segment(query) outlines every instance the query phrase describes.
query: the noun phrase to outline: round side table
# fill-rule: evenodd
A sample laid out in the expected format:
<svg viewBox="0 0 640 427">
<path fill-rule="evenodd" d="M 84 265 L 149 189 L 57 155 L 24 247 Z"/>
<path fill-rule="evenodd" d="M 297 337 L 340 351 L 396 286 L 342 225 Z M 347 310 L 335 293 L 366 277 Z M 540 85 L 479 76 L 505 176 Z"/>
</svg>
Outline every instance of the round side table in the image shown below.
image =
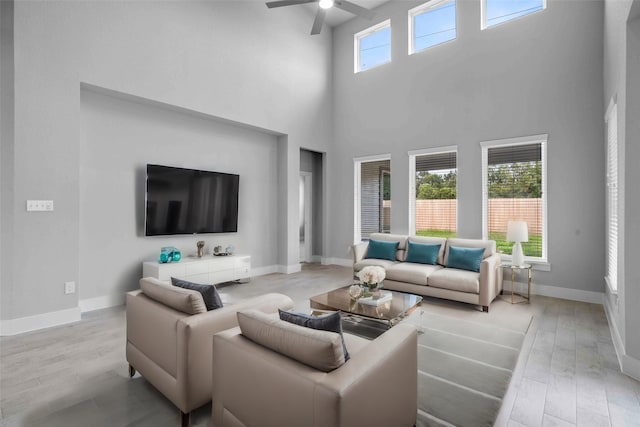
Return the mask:
<svg viewBox="0 0 640 427">
<path fill-rule="evenodd" d="M 516 304 L 529 303 L 530 299 L 531 284 L 532 278 L 532 265 L 526 264 L 519 266 L 508 264 L 501 264 L 501 268 L 511 270 L 511 304 Z M 524 271 L 522 270 L 527 270 L 527 276 L 528 280 L 527 285 L 527 291 L 526 295 L 515 292 L 514 285 L 516 272 Z M 518 302 L 513 298 L 517 296 L 523 299 Z"/>
</svg>

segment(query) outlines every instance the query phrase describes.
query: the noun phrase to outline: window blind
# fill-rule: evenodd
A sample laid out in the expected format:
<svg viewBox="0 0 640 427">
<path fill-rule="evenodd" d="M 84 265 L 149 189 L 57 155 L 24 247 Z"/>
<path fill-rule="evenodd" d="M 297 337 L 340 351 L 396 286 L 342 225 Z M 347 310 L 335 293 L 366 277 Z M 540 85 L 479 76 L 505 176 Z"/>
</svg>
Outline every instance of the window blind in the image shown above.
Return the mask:
<svg viewBox="0 0 640 427">
<path fill-rule="evenodd" d="M 618 248 L 618 155 L 617 132 L 617 105 L 614 104 L 609 114 L 607 122 L 607 205 L 607 232 L 608 236 L 607 253 L 607 274 L 606 278 L 612 290 L 617 290 L 617 270 Z"/>
<path fill-rule="evenodd" d="M 451 237 L 456 235 L 457 227 L 457 152 L 448 152 L 420 155 L 415 157 L 416 184 L 415 217 L 415 229 L 417 235 L 423 235 Z"/>
<path fill-rule="evenodd" d="M 368 240 L 371 233 L 382 232 L 390 233 L 390 212 L 391 208 L 390 199 L 389 181 L 390 171 L 390 160 L 381 160 L 383 161 L 362 162 L 361 167 L 360 196 L 360 209 L 361 239 Z M 386 195 L 389 200 L 385 200 L 385 187 L 388 194 Z M 385 178 L 386 177 L 387 182 L 385 185 Z"/>
</svg>

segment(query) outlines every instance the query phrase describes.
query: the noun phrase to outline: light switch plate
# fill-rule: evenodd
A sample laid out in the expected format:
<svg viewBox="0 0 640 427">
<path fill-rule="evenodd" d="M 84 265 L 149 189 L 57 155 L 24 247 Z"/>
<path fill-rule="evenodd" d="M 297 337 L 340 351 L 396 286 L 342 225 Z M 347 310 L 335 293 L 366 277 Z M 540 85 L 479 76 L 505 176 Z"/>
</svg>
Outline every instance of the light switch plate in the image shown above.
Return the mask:
<svg viewBox="0 0 640 427">
<path fill-rule="evenodd" d="M 26 208 L 28 212 L 37 211 L 53 211 L 54 207 L 53 200 L 27 200 L 26 204 Z"/>
</svg>

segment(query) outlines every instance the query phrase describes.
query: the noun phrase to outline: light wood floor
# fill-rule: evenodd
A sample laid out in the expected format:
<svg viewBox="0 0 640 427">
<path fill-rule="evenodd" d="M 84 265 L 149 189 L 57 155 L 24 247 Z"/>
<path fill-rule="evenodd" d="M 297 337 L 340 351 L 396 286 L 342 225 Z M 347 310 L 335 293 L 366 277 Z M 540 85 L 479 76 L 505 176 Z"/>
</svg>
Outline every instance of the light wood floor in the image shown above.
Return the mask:
<svg viewBox="0 0 640 427">
<path fill-rule="evenodd" d="M 177 426 L 179 418 L 176 408 L 141 377 L 128 378 L 125 357 L 125 318 L 123 306 L 84 314 L 82 322 L 0 339 L 0 426 Z M 512 305 L 503 300 L 494 301 L 490 313 L 482 313 L 472 306 L 427 298 L 425 309 L 436 307 L 449 315 L 500 322 L 504 313 L 519 311 L 530 313 L 533 317 L 513 379 L 495 426 L 640 426 L 640 383 L 620 373 L 605 315 L 602 306 L 551 298 L 534 296 L 530 305 Z M 276 274 L 254 278 L 251 283 L 226 286 L 220 289 L 226 303 L 267 292 L 282 292 L 293 298 L 299 311 L 309 310 L 308 297 L 348 283 L 352 273 L 348 267 L 309 265 L 300 273 L 289 275 Z M 208 426 L 210 422 L 210 404 L 191 413 L 193 426 Z M 420 322 L 416 313 L 402 322 Z"/>
</svg>

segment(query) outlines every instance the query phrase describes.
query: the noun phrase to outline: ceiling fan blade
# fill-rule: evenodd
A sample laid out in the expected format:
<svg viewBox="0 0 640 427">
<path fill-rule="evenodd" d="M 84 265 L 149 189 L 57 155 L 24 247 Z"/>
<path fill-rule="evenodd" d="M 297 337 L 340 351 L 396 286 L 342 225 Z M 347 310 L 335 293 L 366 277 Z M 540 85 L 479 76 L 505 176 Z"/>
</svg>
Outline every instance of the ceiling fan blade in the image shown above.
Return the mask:
<svg viewBox="0 0 640 427">
<path fill-rule="evenodd" d="M 334 0 L 334 6 L 338 8 L 353 14 L 364 18 L 370 20 L 375 16 L 375 12 L 348 1 L 346 0 Z"/>
<path fill-rule="evenodd" d="M 326 13 L 326 9 L 324 9 L 320 7 L 319 6 L 314 20 L 314 21 L 311 32 L 311 35 L 315 35 L 320 34 L 325 19 Z"/>
<path fill-rule="evenodd" d="M 267 2 L 266 5 L 269 8 L 273 8 L 287 6 L 302 4 L 311 3 L 317 2 L 317 0 L 279 0 L 277 1 Z"/>
</svg>

